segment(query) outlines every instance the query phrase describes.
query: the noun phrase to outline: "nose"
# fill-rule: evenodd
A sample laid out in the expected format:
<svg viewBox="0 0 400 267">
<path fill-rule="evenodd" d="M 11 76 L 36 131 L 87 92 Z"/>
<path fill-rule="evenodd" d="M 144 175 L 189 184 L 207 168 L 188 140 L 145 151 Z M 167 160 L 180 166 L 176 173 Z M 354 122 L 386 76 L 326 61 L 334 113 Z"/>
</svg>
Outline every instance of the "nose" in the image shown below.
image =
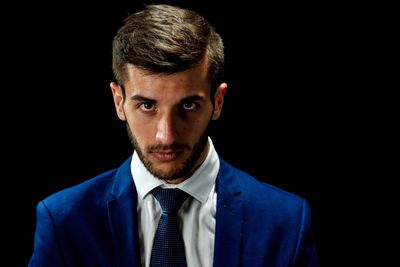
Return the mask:
<svg viewBox="0 0 400 267">
<path fill-rule="evenodd" d="M 173 113 L 169 112 L 162 115 L 157 125 L 156 139 L 159 143 L 167 145 L 173 144 L 176 140 L 177 136 L 177 128 Z"/>
</svg>

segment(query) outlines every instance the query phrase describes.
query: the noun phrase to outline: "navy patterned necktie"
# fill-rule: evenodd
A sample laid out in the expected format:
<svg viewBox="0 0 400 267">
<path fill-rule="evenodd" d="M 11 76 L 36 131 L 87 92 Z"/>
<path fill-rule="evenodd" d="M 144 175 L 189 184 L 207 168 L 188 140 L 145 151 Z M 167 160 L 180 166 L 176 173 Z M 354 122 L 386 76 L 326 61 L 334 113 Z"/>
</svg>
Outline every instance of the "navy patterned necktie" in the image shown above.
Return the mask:
<svg viewBox="0 0 400 267">
<path fill-rule="evenodd" d="M 162 213 L 155 235 L 151 257 L 151 267 L 187 267 L 183 240 L 179 228 L 177 220 L 177 213 L 183 203 L 187 198 L 188 194 L 181 190 L 176 188 L 174 189 L 163 189 L 159 187 L 153 190 L 152 193 L 161 205 Z"/>
</svg>

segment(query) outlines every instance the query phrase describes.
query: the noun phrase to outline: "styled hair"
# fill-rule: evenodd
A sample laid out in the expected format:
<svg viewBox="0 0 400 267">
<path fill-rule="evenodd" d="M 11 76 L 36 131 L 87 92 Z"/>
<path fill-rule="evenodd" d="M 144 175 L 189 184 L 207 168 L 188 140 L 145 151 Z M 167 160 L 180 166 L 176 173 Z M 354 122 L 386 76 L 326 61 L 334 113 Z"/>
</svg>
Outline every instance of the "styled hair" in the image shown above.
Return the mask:
<svg viewBox="0 0 400 267">
<path fill-rule="evenodd" d="M 206 60 L 208 67 L 208 77 L 211 87 L 211 95 L 214 95 L 216 89 L 223 79 L 224 65 L 224 48 L 222 38 L 208 22 L 205 18 L 193 11 L 179 7 L 163 4 L 157 5 L 149 5 L 142 11 L 132 14 L 125 18 L 124 22 L 114 38 L 112 45 L 112 66 L 115 79 L 118 84 L 123 85 L 127 75 L 126 70 L 127 64 L 131 64 L 140 69 L 153 74 L 165 73 L 166 74 L 171 74 L 194 67 Z"/>
</svg>

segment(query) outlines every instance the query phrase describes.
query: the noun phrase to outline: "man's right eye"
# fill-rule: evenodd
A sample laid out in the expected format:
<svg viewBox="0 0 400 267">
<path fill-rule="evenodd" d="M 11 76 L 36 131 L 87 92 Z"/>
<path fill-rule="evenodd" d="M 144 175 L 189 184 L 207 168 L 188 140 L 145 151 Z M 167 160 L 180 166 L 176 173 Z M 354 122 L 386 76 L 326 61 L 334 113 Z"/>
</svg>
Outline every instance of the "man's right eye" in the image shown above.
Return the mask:
<svg viewBox="0 0 400 267">
<path fill-rule="evenodd" d="M 142 110 L 146 112 L 153 111 L 154 109 L 154 104 L 149 102 L 146 102 L 142 103 L 140 107 L 141 107 Z"/>
</svg>

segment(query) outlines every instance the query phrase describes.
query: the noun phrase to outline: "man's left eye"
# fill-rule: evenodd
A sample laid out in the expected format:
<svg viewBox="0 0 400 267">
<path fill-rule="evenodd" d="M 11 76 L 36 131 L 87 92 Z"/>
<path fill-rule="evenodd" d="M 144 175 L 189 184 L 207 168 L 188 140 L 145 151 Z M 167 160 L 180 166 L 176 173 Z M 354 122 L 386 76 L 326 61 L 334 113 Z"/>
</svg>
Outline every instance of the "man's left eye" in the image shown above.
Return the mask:
<svg viewBox="0 0 400 267">
<path fill-rule="evenodd" d="M 188 110 L 193 110 L 196 106 L 197 105 L 193 102 L 186 102 L 188 103 L 183 103 L 183 109 Z"/>
</svg>

